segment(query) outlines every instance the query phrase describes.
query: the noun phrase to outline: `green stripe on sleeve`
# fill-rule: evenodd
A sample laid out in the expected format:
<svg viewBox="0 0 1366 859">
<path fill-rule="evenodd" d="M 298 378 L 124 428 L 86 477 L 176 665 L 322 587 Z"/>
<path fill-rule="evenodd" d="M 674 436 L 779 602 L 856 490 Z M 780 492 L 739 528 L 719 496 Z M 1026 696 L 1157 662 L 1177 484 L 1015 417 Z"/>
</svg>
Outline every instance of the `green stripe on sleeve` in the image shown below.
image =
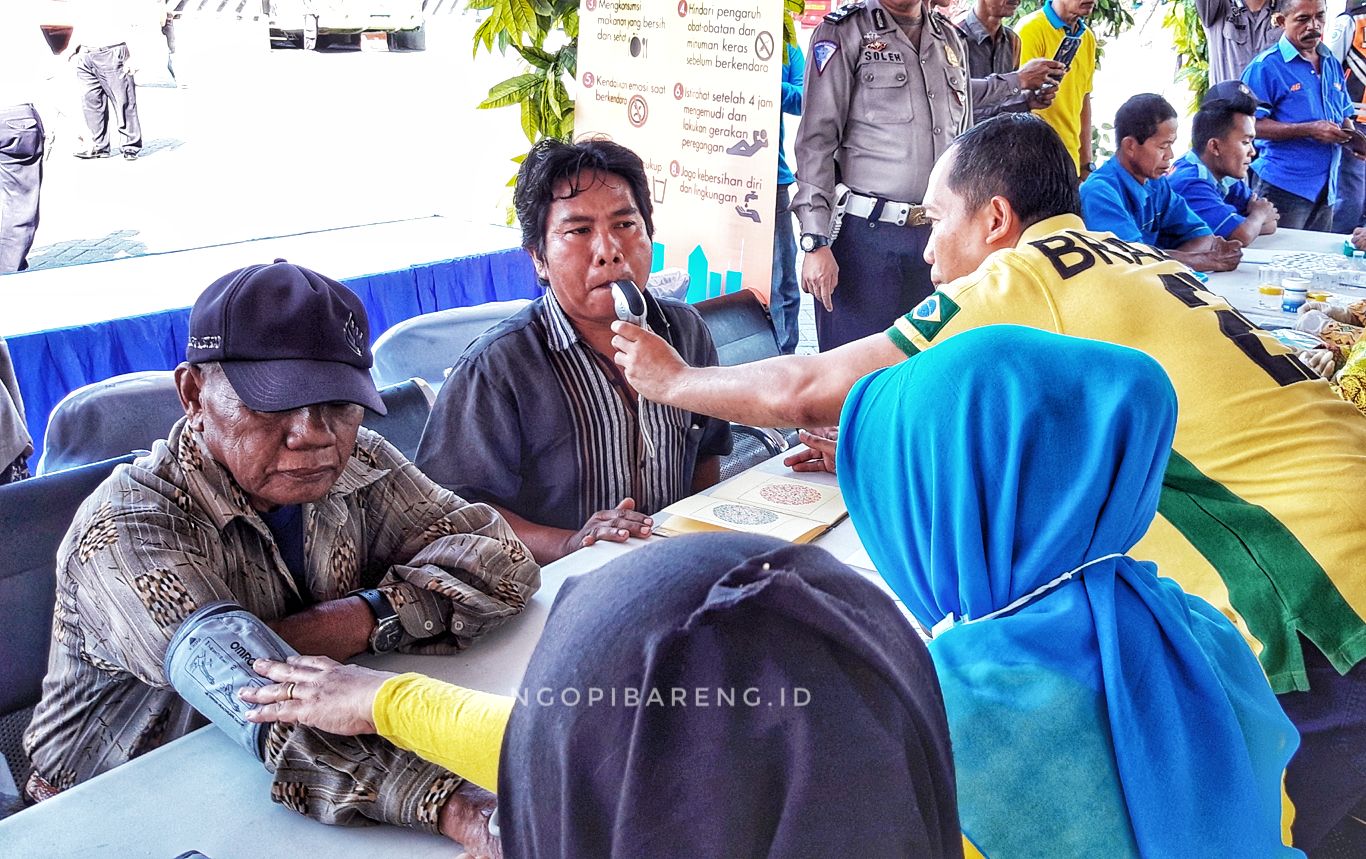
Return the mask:
<svg viewBox="0 0 1366 859">
<path fill-rule="evenodd" d="M 920 352 L 919 348 L 900 330 L 900 326 L 905 323 L 905 319 L 898 319 L 896 323 L 886 331 L 886 334 L 896 347 L 904 354 L 908 357 L 912 357 Z"/>
<path fill-rule="evenodd" d="M 1276 694 L 1308 689 L 1297 630 L 1313 641 L 1342 673 L 1366 656 L 1366 625 L 1346 601 L 1321 566 L 1292 533 L 1266 509 L 1242 499 L 1173 451 L 1165 474 L 1159 512 L 1209 561 L 1225 582 L 1232 605 L 1246 621 L 1252 634 L 1264 644 L 1260 659 Z"/>
</svg>

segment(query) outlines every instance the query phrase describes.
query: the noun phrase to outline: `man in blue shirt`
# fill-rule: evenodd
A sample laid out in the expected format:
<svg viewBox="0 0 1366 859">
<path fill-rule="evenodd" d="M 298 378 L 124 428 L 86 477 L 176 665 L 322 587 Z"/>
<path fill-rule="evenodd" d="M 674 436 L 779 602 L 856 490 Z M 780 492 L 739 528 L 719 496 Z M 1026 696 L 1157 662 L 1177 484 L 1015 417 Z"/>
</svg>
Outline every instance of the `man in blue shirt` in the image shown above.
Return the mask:
<svg viewBox="0 0 1366 859">
<path fill-rule="evenodd" d="M 1217 236 L 1238 241 L 1245 247 L 1259 236 L 1274 233 L 1278 222 L 1278 212 L 1270 200 L 1254 195 L 1245 180 L 1253 157 L 1254 120 L 1257 103 L 1250 89 L 1239 80 L 1224 81 L 1210 89 L 1194 119 L 1191 149 L 1177 162 L 1169 178 L 1170 186 Z"/>
<path fill-rule="evenodd" d="M 1253 190 L 1273 201 L 1280 214 L 1280 225 L 1290 228 L 1329 231 L 1332 221 L 1338 169 L 1343 148 L 1352 138 L 1352 104 L 1347 94 L 1343 66 L 1322 43 L 1325 26 L 1325 0 L 1288 0 L 1284 9 L 1276 11 L 1273 21 L 1285 29 L 1280 40 L 1254 58 L 1241 77 L 1258 97 L 1256 128 L 1260 156 L 1254 163 Z"/>
<path fill-rule="evenodd" d="M 782 68 L 776 207 L 773 263 L 769 306 L 780 352 L 787 355 L 795 352 L 799 337 L 798 319 L 800 308 L 800 294 L 796 271 L 796 244 L 790 207 L 790 187 L 796 178 L 786 162 L 784 147 L 785 130 L 782 113 L 801 116 L 803 86 L 806 64 L 800 48 L 795 45 L 787 45 L 786 60 Z"/>
<path fill-rule="evenodd" d="M 1118 147 L 1115 155 L 1087 178 L 1080 188 L 1083 218 L 1089 230 L 1112 232 L 1122 240 L 1150 244 L 1197 271 L 1227 271 L 1236 268 L 1241 258 L 1241 244 L 1214 236 L 1211 230 L 1172 189 L 1166 176 L 1173 159 L 1173 148 L 1177 135 L 1177 116 L 1174 108 L 1159 95 L 1142 93 L 1129 99 L 1117 112 L 1114 127 Z"/>
</svg>

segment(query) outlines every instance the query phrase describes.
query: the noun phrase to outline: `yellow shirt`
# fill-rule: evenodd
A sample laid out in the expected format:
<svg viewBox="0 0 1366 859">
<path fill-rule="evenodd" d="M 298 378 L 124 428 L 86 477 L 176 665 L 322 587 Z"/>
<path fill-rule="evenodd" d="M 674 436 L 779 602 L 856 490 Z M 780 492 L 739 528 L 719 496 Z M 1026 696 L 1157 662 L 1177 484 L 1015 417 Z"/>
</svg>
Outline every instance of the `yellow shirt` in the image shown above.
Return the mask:
<svg viewBox="0 0 1366 859">
<path fill-rule="evenodd" d="M 498 768 L 503 735 L 516 699 L 459 687 L 415 673 L 407 673 L 387 680 L 377 693 L 372 710 L 377 732 L 391 742 L 449 770 L 492 792 L 497 792 Z"/>
<path fill-rule="evenodd" d="M 1179 410 L 1172 457 L 1165 476 L 1158 518 L 1131 555 L 1156 561 L 1161 573 L 1222 610 L 1251 639 L 1276 693 L 1308 689 L 1297 632 L 1314 641 L 1341 673 L 1366 657 L 1366 447 L 1366 417 L 1333 394 L 1328 384 L 1306 368 L 1269 334 L 1251 326 L 1221 298 L 1207 291 L 1183 266 L 1148 247 L 1087 230 L 1079 217 L 1063 214 L 1028 228 L 1015 248 L 995 252 L 974 273 L 945 286 L 897 322 L 887 335 L 909 356 L 966 329 L 997 323 L 1012 323 L 1129 346 L 1146 352 L 1164 366 L 1178 394 Z"/>
<path fill-rule="evenodd" d="M 1092 91 L 1096 60 L 1096 39 L 1089 25 L 1083 32 L 1081 45 L 1059 87 L 1054 101 L 1048 108 L 1034 111 L 1057 132 L 1072 156 L 1080 174 L 1081 135 L 1090 131 L 1082 128 L 1081 117 L 1084 99 Z M 1019 62 L 1021 66 L 1033 58 L 1052 59 L 1064 36 L 1064 31 L 1051 22 L 1045 9 L 1041 8 L 1023 18 L 1015 29 L 1021 41 Z"/>
</svg>

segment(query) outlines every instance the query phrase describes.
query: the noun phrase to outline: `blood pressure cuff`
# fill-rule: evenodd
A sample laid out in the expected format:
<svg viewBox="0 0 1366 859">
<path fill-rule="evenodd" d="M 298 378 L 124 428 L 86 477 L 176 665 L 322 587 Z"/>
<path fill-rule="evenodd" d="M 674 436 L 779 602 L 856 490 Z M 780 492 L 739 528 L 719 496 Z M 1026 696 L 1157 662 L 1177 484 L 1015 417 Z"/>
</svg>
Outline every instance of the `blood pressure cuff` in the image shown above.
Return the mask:
<svg viewBox="0 0 1366 859">
<path fill-rule="evenodd" d="M 298 653 L 258 618 L 231 601 L 218 601 L 206 605 L 187 617 L 172 638 L 164 660 L 164 671 L 173 688 L 198 711 L 259 759 L 264 761 L 264 747 L 269 725 L 249 722 L 244 716 L 254 706 L 240 699 L 237 694 L 244 686 L 268 686 L 272 681 L 255 673 L 251 664 L 257 657 L 282 661 Z"/>
</svg>

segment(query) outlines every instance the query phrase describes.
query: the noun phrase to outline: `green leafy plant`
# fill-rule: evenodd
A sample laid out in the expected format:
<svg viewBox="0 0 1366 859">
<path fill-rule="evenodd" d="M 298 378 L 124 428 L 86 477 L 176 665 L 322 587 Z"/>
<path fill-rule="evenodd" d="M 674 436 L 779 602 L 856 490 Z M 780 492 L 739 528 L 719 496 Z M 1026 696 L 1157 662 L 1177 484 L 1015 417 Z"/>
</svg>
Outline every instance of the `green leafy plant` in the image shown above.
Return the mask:
<svg viewBox="0 0 1366 859">
<path fill-rule="evenodd" d="M 572 136 L 574 124 L 574 102 L 567 90 L 564 79 L 576 77 L 579 0 L 469 0 L 468 7 L 474 10 L 487 10 L 490 14 L 477 28 L 474 35 L 474 53 L 484 50 L 505 55 L 512 49 L 525 63 L 524 72 L 494 85 L 477 108 L 486 110 L 517 105 L 521 112 L 521 127 L 530 143 L 548 137 L 567 140 Z M 563 34 L 564 42 L 553 52 L 546 49 L 546 43 L 553 34 Z"/>
<path fill-rule="evenodd" d="M 566 86 L 566 80 L 573 80 L 577 73 L 579 21 L 579 0 L 468 0 L 467 8 L 490 13 L 474 33 L 474 53 L 495 51 L 506 56 L 509 50 L 515 52 L 525 64 L 522 72 L 495 85 L 478 107 L 482 110 L 518 106 L 521 112 L 521 128 L 531 144 L 548 137 L 569 141 L 573 134 L 575 106 Z M 793 17 L 804 11 L 804 0 L 781 0 L 784 10 L 784 35 L 786 43 L 796 43 Z M 563 42 L 554 51 L 547 49 L 547 43 Z"/>
<path fill-rule="evenodd" d="M 1186 82 L 1192 94 L 1190 109 L 1194 111 L 1209 86 L 1209 66 L 1205 32 L 1198 15 L 1194 0 L 1162 0 L 1166 9 L 1162 26 L 1172 32 L 1178 56 L 1178 79 Z"/>
</svg>

